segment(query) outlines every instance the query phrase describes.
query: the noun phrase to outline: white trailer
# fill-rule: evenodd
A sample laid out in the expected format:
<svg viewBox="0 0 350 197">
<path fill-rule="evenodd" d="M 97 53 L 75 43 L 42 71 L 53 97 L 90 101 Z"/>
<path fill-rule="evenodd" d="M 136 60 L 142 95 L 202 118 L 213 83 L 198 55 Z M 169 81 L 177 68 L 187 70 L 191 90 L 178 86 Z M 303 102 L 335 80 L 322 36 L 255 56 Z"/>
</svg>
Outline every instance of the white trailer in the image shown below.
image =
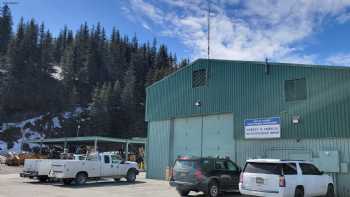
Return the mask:
<svg viewBox="0 0 350 197">
<path fill-rule="evenodd" d="M 66 184 L 70 184 L 73 180 L 77 184 L 85 184 L 88 179 L 110 178 L 114 178 L 115 181 L 118 181 L 122 178 L 126 178 L 127 182 L 134 183 L 139 172 L 138 166 L 136 162 L 131 162 L 123 160 L 120 156 L 114 153 L 100 153 L 98 154 L 93 154 L 87 156 L 86 160 L 55 160 L 52 164 L 52 168 L 49 174 L 49 178 L 54 178 L 62 180 Z"/>
</svg>

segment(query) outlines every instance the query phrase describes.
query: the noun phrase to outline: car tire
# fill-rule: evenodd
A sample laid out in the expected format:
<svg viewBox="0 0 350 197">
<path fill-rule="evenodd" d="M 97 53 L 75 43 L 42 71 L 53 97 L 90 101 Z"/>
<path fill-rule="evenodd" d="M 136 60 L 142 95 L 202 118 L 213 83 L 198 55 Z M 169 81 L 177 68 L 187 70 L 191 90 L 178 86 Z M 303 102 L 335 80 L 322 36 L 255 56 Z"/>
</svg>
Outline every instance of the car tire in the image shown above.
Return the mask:
<svg viewBox="0 0 350 197">
<path fill-rule="evenodd" d="M 114 178 L 115 183 L 116 182 L 120 182 L 121 179 L 119 178 Z"/>
<path fill-rule="evenodd" d="M 180 196 L 188 196 L 188 195 L 190 191 L 181 189 L 179 188 L 176 189 Z"/>
<path fill-rule="evenodd" d="M 209 183 L 208 190 L 208 197 L 218 197 L 220 195 L 220 191 L 219 184 L 218 185 L 217 181 L 212 181 Z"/>
<path fill-rule="evenodd" d="M 333 184 L 329 184 L 327 190 L 327 192 L 326 197 L 335 197 L 335 193 Z"/>
<path fill-rule="evenodd" d="M 83 185 L 87 182 L 88 176 L 86 173 L 82 172 L 81 172 L 77 174 L 75 180 L 76 184 L 79 185 Z"/>
<path fill-rule="evenodd" d="M 304 197 L 304 191 L 303 187 L 297 187 L 295 190 L 295 195 L 293 196 L 298 197 Z"/>
<path fill-rule="evenodd" d="M 43 183 L 47 181 L 48 179 L 48 177 L 46 176 L 39 176 L 38 178 L 39 182 Z"/>
<path fill-rule="evenodd" d="M 71 179 L 63 179 L 63 184 L 66 185 L 70 185 L 71 184 L 73 180 Z"/>
<path fill-rule="evenodd" d="M 132 169 L 128 171 L 126 179 L 127 179 L 127 182 L 131 183 L 135 183 L 136 179 L 136 174 L 135 170 L 132 170 Z"/>
</svg>

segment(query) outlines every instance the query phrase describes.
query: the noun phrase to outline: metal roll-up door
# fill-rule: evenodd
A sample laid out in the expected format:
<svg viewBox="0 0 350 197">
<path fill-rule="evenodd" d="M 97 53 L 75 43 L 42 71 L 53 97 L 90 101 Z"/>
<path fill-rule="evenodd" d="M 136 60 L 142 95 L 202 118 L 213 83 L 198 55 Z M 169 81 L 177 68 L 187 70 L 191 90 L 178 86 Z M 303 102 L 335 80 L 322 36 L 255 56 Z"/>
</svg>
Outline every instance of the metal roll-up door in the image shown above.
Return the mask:
<svg viewBox="0 0 350 197">
<path fill-rule="evenodd" d="M 174 138 L 173 145 L 174 159 L 179 156 L 208 156 L 217 157 L 215 156 L 225 157 L 227 156 L 235 160 L 234 147 L 233 122 L 233 114 L 218 114 L 216 115 L 200 116 L 185 118 L 179 118 L 174 120 Z"/>
</svg>

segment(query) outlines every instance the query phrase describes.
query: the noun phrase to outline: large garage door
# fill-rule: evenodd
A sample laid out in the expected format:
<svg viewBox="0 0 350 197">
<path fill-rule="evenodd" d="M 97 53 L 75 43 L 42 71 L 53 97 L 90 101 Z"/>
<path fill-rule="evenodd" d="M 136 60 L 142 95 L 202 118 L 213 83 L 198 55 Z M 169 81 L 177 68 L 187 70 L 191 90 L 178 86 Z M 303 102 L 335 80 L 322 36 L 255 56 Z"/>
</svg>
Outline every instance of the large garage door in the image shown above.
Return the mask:
<svg viewBox="0 0 350 197">
<path fill-rule="evenodd" d="M 234 146 L 233 123 L 233 118 L 232 114 L 220 114 L 218 115 L 203 116 L 203 129 L 203 156 L 212 156 L 229 157 L 234 160 Z"/>
<path fill-rule="evenodd" d="M 202 117 L 190 117 L 192 118 L 187 118 L 175 119 L 174 122 L 174 155 L 174 159 L 179 156 L 187 155 L 188 156 L 200 156 L 201 152 L 201 133 L 202 121 Z"/>
<path fill-rule="evenodd" d="M 220 114 L 216 115 L 202 116 L 195 117 L 176 119 L 174 121 L 174 143 L 173 141 L 174 149 L 174 159 L 178 156 L 184 155 L 199 156 L 203 155 L 204 156 L 212 156 L 214 157 L 219 156 L 224 157 L 228 156 L 234 159 L 234 148 L 233 125 L 233 118 L 232 114 Z"/>
</svg>

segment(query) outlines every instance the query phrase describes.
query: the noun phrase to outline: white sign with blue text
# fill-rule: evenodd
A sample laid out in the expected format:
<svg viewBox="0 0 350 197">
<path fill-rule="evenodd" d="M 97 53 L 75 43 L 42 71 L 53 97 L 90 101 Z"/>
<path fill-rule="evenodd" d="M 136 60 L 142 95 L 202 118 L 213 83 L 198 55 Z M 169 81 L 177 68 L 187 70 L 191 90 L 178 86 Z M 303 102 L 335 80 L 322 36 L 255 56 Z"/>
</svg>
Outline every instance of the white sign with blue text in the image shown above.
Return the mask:
<svg viewBox="0 0 350 197">
<path fill-rule="evenodd" d="M 261 139 L 280 138 L 281 136 L 281 132 L 280 121 L 281 123 L 280 117 L 271 117 L 273 118 L 268 118 L 250 119 L 246 119 L 244 122 L 245 135 L 245 139 Z"/>
</svg>

